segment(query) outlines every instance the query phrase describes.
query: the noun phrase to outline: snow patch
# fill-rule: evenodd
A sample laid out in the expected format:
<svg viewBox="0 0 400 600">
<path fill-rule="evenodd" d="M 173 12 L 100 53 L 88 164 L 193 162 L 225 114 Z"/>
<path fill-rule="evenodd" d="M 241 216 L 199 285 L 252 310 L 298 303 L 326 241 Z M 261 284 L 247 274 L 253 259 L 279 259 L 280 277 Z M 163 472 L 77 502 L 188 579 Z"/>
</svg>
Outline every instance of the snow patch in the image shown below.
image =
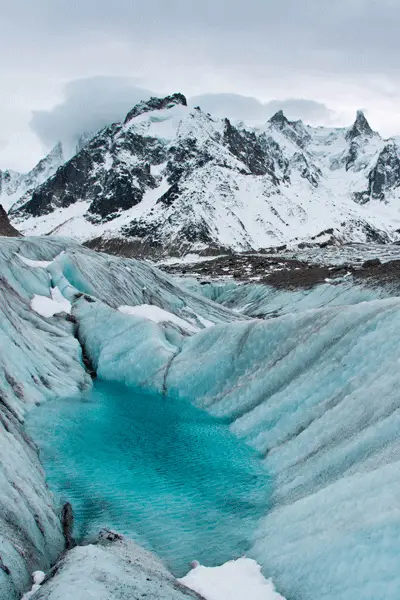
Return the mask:
<svg viewBox="0 0 400 600">
<path fill-rule="evenodd" d="M 206 319 L 200 315 L 198 314 L 196 314 L 196 316 L 200 323 L 206 328 L 212 327 L 216 324 Z"/>
<path fill-rule="evenodd" d="M 20 254 L 16 253 L 20 260 L 28 266 L 35 268 L 46 268 L 50 265 L 52 261 L 46 261 L 32 260 L 27 258 Z"/>
<path fill-rule="evenodd" d="M 51 298 L 35 294 L 31 301 L 31 308 L 40 315 L 48 318 L 54 316 L 55 314 L 64 312 L 69 314 L 71 311 L 71 304 L 61 293 L 59 289 L 56 287 L 51 289 Z"/>
<path fill-rule="evenodd" d="M 199 565 L 192 569 L 186 576 L 179 580 L 181 583 L 200 594 L 207 600 L 284 600 L 283 596 L 276 592 L 275 588 L 271 580 L 266 580 L 262 574 L 260 565 L 255 561 L 248 558 L 244 557 L 237 560 L 232 560 L 218 567 L 207 567 Z"/>
<path fill-rule="evenodd" d="M 42 571 L 36 571 L 32 573 L 32 577 L 33 583 L 31 590 L 27 592 L 22 596 L 21 600 L 28 600 L 34 596 L 35 594 L 40 588 L 45 578 L 45 573 Z"/>
<path fill-rule="evenodd" d="M 145 304 L 135 306 L 121 306 L 117 309 L 122 313 L 141 317 L 156 323 L 171 323 L 176 325 L 183 329 L 192 333 L 197 333 L 199 329 L 178 316 L 163 309 L 157 306 Z"/>
</svg>

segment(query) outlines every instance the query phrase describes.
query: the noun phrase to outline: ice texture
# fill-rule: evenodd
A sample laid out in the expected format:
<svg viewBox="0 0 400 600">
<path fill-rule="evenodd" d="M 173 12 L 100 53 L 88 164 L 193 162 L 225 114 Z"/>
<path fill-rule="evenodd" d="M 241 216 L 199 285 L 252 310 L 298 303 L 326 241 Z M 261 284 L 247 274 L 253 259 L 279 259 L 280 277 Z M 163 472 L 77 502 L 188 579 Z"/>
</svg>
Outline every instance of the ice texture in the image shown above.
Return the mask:
<svg viewBox="0 0 400 600">
<path fill-rule="evenodd" d="M 0 579 L 0 597 L 9 600 L 19 597 L 22 592 L 29 587 L 31 573 L 37 569 L 47 569 L 63 547 L 63 538 L 51 495 L 45 485 L 43 472 L 34 446 L 27 437 L 22 427 L 25 412 L 37 403 L 65 392 L 78 393 L 89 381 L 81 362 L 81 349 L 73 334 L 72 324 L 57 318 L 47 319 L 31 310 L 30 299 L 34 293 L 50 295 L 50 280 L 47 271 L 27 266 L 17 255 L 16 250 L 21 246 L 18 240 L 2 240 L 0 247 L 0 445 L 0 554 L 1 558 Z M 32 249 L 29 242 L 24 247 L 29 255 Z M 52 248 L 55 255 L 60 252 Z"/>
<path fill-rule="evenodd" d="M 135 386 L 170 397 L 182 397 L 230 422 L 231 429 L 260 453 L 272 481 L 268 512 L 260 525 L 251 553 L 284 596 L 301 600 L 397 600 L 400 587 L 400 443 L 399 350 L 400 298 L 383 298 L 379 292 L 352 287 L 352 283 L 322 286 L 314 291 L 296 295 L 248 290 L 240 300 L 218 304 L 145 263 L 97 254 L 63 239 L 25 239 L 0 241 L 0 383 L 1 389 L 0 554 L 8 572 L 0 567 L 0 597 L 13 599 L 30 587 L 30 572 L 46 568 L 63 546 L 59 525 L 36 454 L 20 425 L 26 410 L 44 399 L 78 391 L 89 382 L 82 364 L 77 335 L 100 378 Z M 49 298 L 55 286 L 72 305 L 69 322 L 65 314 L 46 318 L 33 312 L 29 305 L 35 294 Z M 155 322 L 141 316 L 122 314 L 117 307 L 147 304 L 159 307 L 201 330 L 195 333 L 170 322 Z M 51 262 L 46 268 L 25 264 L 20 255 L 32 261 Z M 283 315 L 272 319 L 251 319 L 258 309 L 267 316 Z M 254 300 L 254 309 L 242 308 Z M 204 320 L 216 325 L 205 329 Z"/>
<path fill-rule="evenodd" d="M 104 533 L 97 544 L 77 547 L 66 554 L 56 566 L 56 575 L 44 582 L 34 596 L 35 600 L 86 600 L 90 599 L 101 600 L 132 600 L 138 598 L 152 598 L 160 600 L 176 600 L 195 599 L 202 600 L 198 594 L 176 580 L 156 557 L 133 542 L 121 537 L 113 540 L 113 534 Z M 108 541 L 108 537 L 113 541 Z"/>
<path fill-rule="evenodd" d="M 89 303 L 80 298 L 74 308 L 86 346 L 93 357 L 100 377 L 142 386 L 174 396 L 189 398 L 216 416 L 230 419 L 232 430 L 261 453 L 272 480 L 273 489 L 269 512 L 261 526 L 252 552 L 285 597 L 332 600 L 349 598 L 350 589 L 361 600 L 371 600 L 377 597 L 394 600 L 400 585 L 399 555 L 400 509 L 397 502 L 400 492 L 399 395 L 399 351 L 400 299 L 393 298 L 301 312 L 266 321 L 258 320 L 217 325 L 184 339 L 179 347 L 167 341 L 166 332 L 140 320 L 127 331 L 120 319 L 128 318 L 99 302 Z M 94 332 L 94 322 L 107 322 L 107 330 Z M 117 358 L 123 343 L 123 362 Z"/>
<path fill-rule="evenodd" d="M 76 324 L 66 318 L 66 313 L 43 316 L 32 309 L 31 304 L 38 296 L 49 303 L 60 304 L 55 312 L 63 313 L 77 292 L 92 292 L 113 306 L 143 304 L 144 295 L 153 303 L 183 319 L 192 331 L 205 327 L 202 321 L 228 321 L 235 317 L 234 313 L 194 294 L 185 292 L 170 278 L 151 266 L 131 260 L 122 260 L 95 253 L 63 238 L 1 238 L 0 243 L 0 548 L 0 599 L 14 600 L 31 587 L 31 573 L 36 570 L 47 570 L 64 547 L 59 519 L 52 496 L 45 485 L 44 474 L 34 446 L 23 430 L 24 414 L 35 405 L 53 397 L 78 394 L 91 383 L 83 365 L 81 347 L 76 338 Z M 169 334 L 177 343 L 187 332 L 173 327 Z M 166 344 L 167 357 L 175 352 L 175 346 Z M 157 331 L 156 323 L 146 322 Z"/>
<path fill-rule="evenodd" d="M 288 314 L 302 312 L 306 310 L 322 308 L 330 306 L 346 306 L 396 295 L 386 287 L 368 287 L 355 284 L 351 277 L 329 283 L 321 284 L 311 288 L 301 288 L 292 290 L 278 289 L 270 285 L 254 283 L 237 283 L 233 281 L 210 281 L 201 283 L 193 277 L 182 277 L 175 279 L 183 288 L 207 298 L 239 313 L 254 318 L 270 318 Z"/>
</svg>

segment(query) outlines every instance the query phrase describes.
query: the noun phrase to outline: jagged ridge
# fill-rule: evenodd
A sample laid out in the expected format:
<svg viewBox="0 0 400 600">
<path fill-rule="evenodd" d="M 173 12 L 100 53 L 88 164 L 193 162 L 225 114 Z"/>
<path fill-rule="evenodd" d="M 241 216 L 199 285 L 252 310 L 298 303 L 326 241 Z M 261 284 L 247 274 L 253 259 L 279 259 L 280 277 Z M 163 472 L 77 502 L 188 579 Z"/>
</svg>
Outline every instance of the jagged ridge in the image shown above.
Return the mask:
<svg viewBox="0 0 400 600">
<path fill-rule="evenodd" d="M 373 131 L 361 110 L 351 128 L 313 128 L 298 121 L 290 121 L 280 110 L 263 127 L 251 128 L 206 114 L 199 108 L 190 110 L 182 93 L 162 98 L 153 98 L 134 107 L 122 122 L 106 127 L 46 181 L 24 196 L 10 211 L 10 217 L 25 233 L 64 233 L 85 242 L 92 247 L 120 253 L 154 255 L 192 251 L 249 250 L 290 242 L 312 241 L 321 232 L 332 228 L 333 234 L 317 239 L 321 244 L 344 241 L 386 241 L 397 239 L 400 227 L 399 200 L 400 167 L 399 148 L 394 140 L 384 140 Z"/>
</svg>

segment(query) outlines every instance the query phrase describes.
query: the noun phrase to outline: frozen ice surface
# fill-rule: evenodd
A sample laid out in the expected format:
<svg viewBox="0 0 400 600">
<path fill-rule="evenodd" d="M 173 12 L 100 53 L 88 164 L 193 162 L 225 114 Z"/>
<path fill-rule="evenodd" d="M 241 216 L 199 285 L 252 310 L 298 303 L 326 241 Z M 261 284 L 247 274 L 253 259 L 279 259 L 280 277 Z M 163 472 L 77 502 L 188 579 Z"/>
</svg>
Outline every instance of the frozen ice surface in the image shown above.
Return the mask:
<svg viewBox="0 0 400 600">
<path fill-rule="evenodd" d="M 27 409 L 52 396 L 76 393 L 88 383 L 76 334 L 102 378 L 191 400 L 214 415 L 228 419 L 233 431 L 261 453 L 272 482 L 268 513 L 261 523 L 251 553 L 284 596 L 301 600 L 398 600 L 400 585 L 400 445 L 398 438 L 400 423 L 400 379 L 399 358 L 400 298 L 383 298 L 380 291 L 352 287 L 351 283 L 320 286 L 309 292 L 294 295 L 255 288 L 222 290 L 220 296 L 206 298 L 148 264 L 97 254 L 60 238 L 0 240 L 0 392 L 2 397 L 0 428 L 1 461 L 0 476 L 0 556 L 11 574 L 0 568 L 0 597 L 12 600 L 31 587 L 30 573 L 36 569 L 46 570 L 63 546 L 58 520 L 35 451 L 20 426 Z M 34 294 L 50 298 L 55 287 L 71 304 L 77 327 L 63 316 L 41 317 L 29 307 Z M 201 330 L 181 332 L 176 324 L 120 313 L 118 306 L 154 305 Z M 27 264 L 20 256 L 32 261 L 52 263 L 45 268 Z M 255 315 L 279 317 L 266 320 L 248 318 Z M 204 319 L 216 326 L 205 328 Z M 84 572 L 84 562 L 76 565 Z M 38 593 L 45 594 L 46 583 Z"/>
<path fill-rule="evenodd" d="M 188 322 L 191 329 L 204 327 L 200 319 L 228 321 L 235 317 L 230 311 L 194 294 L 187 293 L 156 269 L 136 261 L 116 259 L 92 252 L 71 241 L 60 238 L 1 238 L 0 243 L 0 436 L 0 554 L 4 568 L 0 568 L 0 598 L 14 600 L 31 587 L 31 573 L 38 569 L 47 570 L 63 548 L 63 540 L 58 516 L 50 493 L 45 484 L 43 471 L 39 463 L 36 450 L 23 430 L 24 414 L 38 403 L 56 396 L 80 394 L 83 387 L 90 385 L 90 378 L 83 367 L 80 346 L 75 337 L 75 325 L 60 314 L 43 316 L 31 309 L 31 301 L 40 295 L 43 302 L 58 304 L 56 313 L 66 311 L 77 292 L 92 292 L 114 306 L 143 304 L 143 295 L 148 288 L 151 302 Z M 164 340 L 164 332 L 154 323 L 139 318 L 139 325 L 143 323 L 160 334 L 167 356 L 172 356 L 176 348 Z M 183 335 L 173 327 L 169 334 L 177 344 Z"/>
<path fill-rule="evenodd" d="M 400 584 L 400 512 L 397 500 L 400 494 L 400 449 L 399 353 L 400 299 L 393 298 L 295 313 L 267 321 L 258 320 L 217 325 L 181 341 L 180 346 L 166 340 L 167 332 L 152 324 L 124 325 L 121 320 L 129 318 L 97 302 L 91 304 L 80 298 L 74 308 L 86 346 L 93 357 L 100 377 L 145 386 L 155 391 L 190 398 L 216 416 L 231 419 L 232 429 L 262 454 L 272 480 L 271 509 L 261 526 L 252 553 L 286 597 L 333 600 L 348 598 L 350 589 L 361 600 L 371 600 L 377 596 L 395 600 Z M 94 332 L 95 322 L 107 323 L 107 330 Z M 124 360 L 118 360 L 122 343 Z"/>
<path fill-rule="evenodd" d="M 45 582 L 34 596 L 35 600 L 130 600 L 145 598 L 161 600 L 170 600 L 201 599 L 196 593 L 178 582 L 155 556 L 143 549 L 135 543 L 124 538 L 108 543 L 106 538 L 96 544 L 77 547 L 65 555 L 56 567 L 57 571 L 54 577 Z"/>
<path fill-rule="evenodd" d="M 39 589 L 45 578 L 45 573 L 42 571 L 35 571 L 32 575 L 33 584 L 31 590 L 27 592 L 22 596 L 21 600 L 28 600 L 34 596 L 35 594 Z"/>
<path fill-rule="evenodd" d="M 70 394 L 78 393 L 90 380 L 82 367 L 80 346 L 73 335 L 72 324 L 57 318 L 47 319 L 31 310 L 30 301 L 34 294 L 50 295 L 50 277 L 44 269 L 27 265 L 16 255 L 21 247 L 33 259 L 52 258 L 60 252 L 56 243 L 31 244 L 27 239 L 21 244 L 19 240 L 2 239 L 0 245 L 0 446 L 0 554 L 3 566 L 0 570 L 0 597 L 9 600 L 20 597 L 21 593 L 30 587 L 31 573 L 36 569 L 47 569 L 63 547 L 63 538 L 51 495 L 45 484 L 44 477 L 35 448 L 23 430 L 22 425 L 25 412 L 39 402 L 64 393 L 68 389 Z"/>
<path fill-rule="evenodd" d="M 346 281 L 318 285 L 309 289 L 285 290 L 277 289 L 272 286 L 255 283 L 247 283 L 239 284 L 233 281 L 220 282 L 216 281 L 200 284 L 195 278 L 181 277 L 176 280 L 182 287 L 207 298 L 241 314 L 254 318 L 268 318 L 315 309 L 333 306 L 345 306 L 367 301 L 393 296 L 388 289 L 379 287 L 371 288 L 354 284 L 351 278 Z"/>
</svg>

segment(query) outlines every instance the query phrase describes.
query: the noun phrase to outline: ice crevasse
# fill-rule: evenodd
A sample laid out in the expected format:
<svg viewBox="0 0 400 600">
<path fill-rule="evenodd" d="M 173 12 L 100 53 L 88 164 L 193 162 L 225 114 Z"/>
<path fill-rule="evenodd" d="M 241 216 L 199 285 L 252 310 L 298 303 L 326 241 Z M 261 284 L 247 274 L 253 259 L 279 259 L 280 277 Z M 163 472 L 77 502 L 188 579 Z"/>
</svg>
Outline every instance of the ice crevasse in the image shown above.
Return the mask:
<svg viewBox="0 0 400 600">
<path fill-rule="evenodd" d="M 39 244 L 30 239 L 0 243 L 2 288 L 0 334 L 9 346 L 1 345 L 1 389 L 3 400 L 0 428 L 1 442 L 6 444 L 1 457 L 2 523 L 0 554 L 12 566 L 13 580 L 0 568 L 0 590 L 12 598 L 28 587 L 29 570 L 45 569 L 63 545 L 59 525 L 34 449 L 24 440 L 21 422 L 28 405 L 91 384 L 81 362 L 81 344 L 100 378 L 190 399 L 217 417 L 229 419 L 231 429 L 259 452 L 273 482 L 268 511 L 260 524 L 251 553 L 284 596 L 301 600 L 397 599 L 400 586 L 400 448 L 399 346 L 400 298 L 379 299 L 307 309 L 268 320 L 251 319 L 181 286 L 178 282 L 143 263 L 96 254 L 69 242 L 48 239 Z M 55 286 L 70 303 L 72 316 L 43 317 L 30 308 L 34 295 L 51 298 Z M 119 306 L 155 305 L 167 314 L 151 319 L 148 315 L 118 311 Z M 32 266 L 20 259 L 21 253 L 27 259 L 51 263 L 45 266 Z M 11 525 L 17 518 L 12 502 L 24 507 L 16 527 Z M 17 547 L 30 547 L 29 556 L 22 556 Z"/>
</svg>

